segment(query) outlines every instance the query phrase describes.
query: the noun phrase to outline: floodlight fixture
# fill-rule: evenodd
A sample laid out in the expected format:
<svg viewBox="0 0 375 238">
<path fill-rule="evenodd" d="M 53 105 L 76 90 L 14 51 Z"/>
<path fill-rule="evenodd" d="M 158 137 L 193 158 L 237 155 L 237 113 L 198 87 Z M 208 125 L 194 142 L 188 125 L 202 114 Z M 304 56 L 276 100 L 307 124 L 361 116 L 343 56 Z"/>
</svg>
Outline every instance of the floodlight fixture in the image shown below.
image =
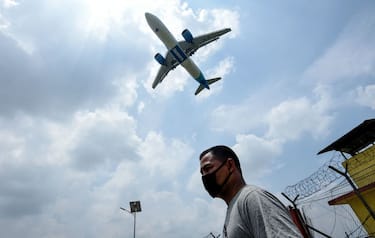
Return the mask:
<svg viewBox="0 0 375 238">
<path fill-rule="evenodd" d="M 128 204 L 130 204 L 130 209 L 131 213 L 137 212 L 141 212 L 141 206 L 140 201 L 132 201 Z"/>
</svg>

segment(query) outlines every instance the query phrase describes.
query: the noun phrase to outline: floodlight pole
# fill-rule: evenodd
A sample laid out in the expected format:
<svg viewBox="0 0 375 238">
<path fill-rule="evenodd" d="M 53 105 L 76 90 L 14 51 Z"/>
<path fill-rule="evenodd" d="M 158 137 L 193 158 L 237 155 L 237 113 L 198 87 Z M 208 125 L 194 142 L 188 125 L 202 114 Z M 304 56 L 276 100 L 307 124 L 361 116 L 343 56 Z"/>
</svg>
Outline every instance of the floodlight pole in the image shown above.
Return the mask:
<svg viewBox="0 0 375 238">
<path fill-rule="evenodd" d="M 130 207 L 130 211 L 122 207 L 120 207 L 120 209 L 125 211 L 131 214 L 133 214 L 134 222 L 134 226 L 133 235 L 134 233 L 133 237 L 135 238 L 136 230 L 136 214 L 137 212 L 141 212 L 142 208 L 141 210 L 141 205 L 140 201 L 131 201 L 130 203 L 129 201 Z"/>
<path fill-rule="evenodd" d="M 134 234 L 133 238 L 137 237 L 136 236 L 135 233 L 136 235 L 136 212 L 133 212 L 134 218 L 134 225 L 133 234 Z"/>
<path fill-rule="evenodd" d="M 132 212 L 122 207 L 120 207 L 120 209 L 125 211 L 131 214 L 132 214 L 134 219 L 133 218 L 134 223 L 133 221 L 134 225 L 133 232 L 133 237 L 135 238 L 136 230 L 136 212 Z"/>
</svg>

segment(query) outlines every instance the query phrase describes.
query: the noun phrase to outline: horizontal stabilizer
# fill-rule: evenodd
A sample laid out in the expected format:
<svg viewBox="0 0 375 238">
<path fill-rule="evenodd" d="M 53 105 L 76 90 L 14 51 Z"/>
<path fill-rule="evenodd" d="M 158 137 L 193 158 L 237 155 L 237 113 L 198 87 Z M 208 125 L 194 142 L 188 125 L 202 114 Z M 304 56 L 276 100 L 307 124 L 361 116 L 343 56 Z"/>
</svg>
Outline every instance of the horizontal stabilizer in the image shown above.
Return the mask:
<svg viewBox="0 0 375 238">
<path fill-rule="evenodd" d="M 208 85 L 212 84 L 216 82 L 222 78 L 220 77 L 215 78 L 206 80 L 207 84 Z M 195 93 L 195 95 L 199 94 L 205 87 L 206 89 L 205 85 L 201 84 L 200 84 Z"/>
</svg>

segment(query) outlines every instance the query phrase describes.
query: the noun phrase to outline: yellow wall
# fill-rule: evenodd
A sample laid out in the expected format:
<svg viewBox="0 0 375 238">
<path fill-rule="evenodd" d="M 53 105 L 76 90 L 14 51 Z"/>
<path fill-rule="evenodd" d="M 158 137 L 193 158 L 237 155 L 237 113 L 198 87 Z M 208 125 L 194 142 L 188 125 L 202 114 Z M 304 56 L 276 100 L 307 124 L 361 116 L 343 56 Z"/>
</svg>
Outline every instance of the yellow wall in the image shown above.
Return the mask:
<svg viewBox="0 0 375 238">
<path fill-rule="evenodd" d="M 348 164 L 348 172 L 350 176 L 359 188 L 369 184 L 375 182 L 375 146 L 373 146 L 369 148 L 354 156 L 347 160 L 342 163 L 342 164 L 345 169 L 346 164 Z"/>
<path fill-rule="evenodd" d="M 355 194 L 349 198 L 339 202 L 342 204 L 349 204 L 361 223 L 363 223 L 363 225 L 368 234 L 375 234 L 375 220 L 370 216 L 369 212 L 365 207 L 363 204 Z M 375 188 L 374 188 L 369 191 L 362 193 L 362 195 L 365 200 L 372 210 L 375 211 Z"/>
<path fill-rule="evenodd" d="M 347 165 L 349 175 L 355 183 L 359 189 L 367 185 L 375 182 L 375 146 L 372 146 L 347 160 L 342 163 L 344 167 Z M 357 196 L 354 193 L 351 197 L 344 199 L 336 204 L 349 204 L 357 216 L 360 222 L 362 223 L 368 234 L 375 234 L 375 220 L 370 216 L 369 212 Z M 375 210 L 375 188 L 373 188 L 361 193 L 367 203 L 374 212 Z"/>
</svg>

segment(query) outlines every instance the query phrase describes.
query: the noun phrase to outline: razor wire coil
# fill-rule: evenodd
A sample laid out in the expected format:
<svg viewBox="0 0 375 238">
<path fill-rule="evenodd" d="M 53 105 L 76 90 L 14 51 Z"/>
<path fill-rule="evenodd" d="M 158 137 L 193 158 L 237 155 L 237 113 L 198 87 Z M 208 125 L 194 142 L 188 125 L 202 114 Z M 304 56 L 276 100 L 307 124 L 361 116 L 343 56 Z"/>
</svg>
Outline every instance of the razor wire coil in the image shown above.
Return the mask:
<svg viewBox="0 0 375 238">
<path fill-rule="evenodd" d="M 331 169 L 327 166 L 332 166 L 336 168 L 343 170 L 342 163 L 345 159 L 336 152 L 331 159 L 322 166 L 315 172 L 308 177 L 304 179 L 293 185 L 286 187 L 284 192 L 288 197 L 293 198 L 299 196 L 299 199 L 302 199 L 308 197 L 317 192 L 318 192 L 329 185 L 336 180 L 342 176 Z"/>
<path fill-rule="evenodd" d="M 288 197 L 293 198 L 300 196 L 297 198 L 302 199 L 308 197 L 320 191 L 331 184 L 336 180 L 342 176 L 328 167 L 331 166 L 343 171 L 347 170 L 342 165 L 346 158 L 342 156 L 337 152 L 332 155 L 331 159 L 322 166 L 315 172 L 308 177 L 304 179 L 293 185 L 286 187 L 284 192 Z M 366 164 L 371 160 L 375 159 L 375 147 L 370 146 L 361 152 L 362 155 L 361 160 L 354 160 L 350 163 L 352 168 L 358 167 L 362 164 Z M 357 182 L 370 178 L 371 182 L 375 176 L 374 164 L 371 164 L 364 170 L 354 172 L 351 176 L 355 178 Z"/>
</svg>

